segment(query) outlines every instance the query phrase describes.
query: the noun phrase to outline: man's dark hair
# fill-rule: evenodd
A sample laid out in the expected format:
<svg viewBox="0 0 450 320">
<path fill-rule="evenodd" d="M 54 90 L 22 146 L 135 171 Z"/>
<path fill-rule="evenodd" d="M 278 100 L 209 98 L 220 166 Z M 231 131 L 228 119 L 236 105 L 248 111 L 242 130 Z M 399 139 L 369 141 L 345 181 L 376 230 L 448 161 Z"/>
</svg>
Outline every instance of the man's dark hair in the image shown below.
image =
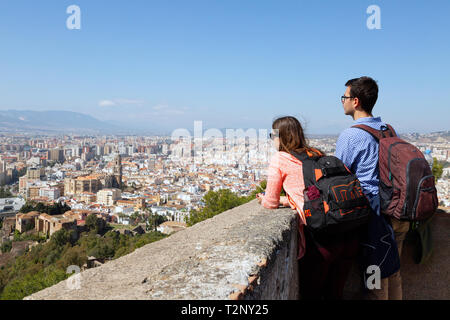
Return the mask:
<svg viewBox="0 0 450 320">
<path fill-rule="evenodd" d="M 378 98 L 378 86 L 375 80 L 369 77 L 359 77 L 361 78 L 350 79 L 345 85 L 346 87 L 350 87 L 350 94 L 352 97 L 356 97 L 360 100 L 362 109 L 371 115 L 372 114 L 372 110 Z"/>
</svg>

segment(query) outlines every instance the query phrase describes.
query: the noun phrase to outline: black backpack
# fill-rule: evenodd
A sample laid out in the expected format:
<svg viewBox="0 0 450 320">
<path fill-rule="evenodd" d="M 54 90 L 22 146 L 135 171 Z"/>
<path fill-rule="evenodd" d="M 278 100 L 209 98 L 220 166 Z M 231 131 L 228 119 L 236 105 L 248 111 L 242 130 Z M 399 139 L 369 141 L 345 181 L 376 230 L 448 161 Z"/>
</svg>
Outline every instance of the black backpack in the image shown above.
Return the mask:
<svg viewBox="0 0 450 320">
<path fill-rule="evenodd" d="M 292 153 L 296 158 L 302 162 L 303 166 L 303 173 L 305 188 L 304 194 L 305 198 L 303 211 L 305 215 L 307 225 L 306 226 L 312 233 L 319 235 L 327 235 L 340 234 L 357 229 L 367 223 L 372 212 L 369 202 L 363 192 L 359 181 L 356 177 L 344 164 L 341 160 L 334 156 L 316 156 L 310 152 L 305 152 L 300 154 Z"/>
</svg>

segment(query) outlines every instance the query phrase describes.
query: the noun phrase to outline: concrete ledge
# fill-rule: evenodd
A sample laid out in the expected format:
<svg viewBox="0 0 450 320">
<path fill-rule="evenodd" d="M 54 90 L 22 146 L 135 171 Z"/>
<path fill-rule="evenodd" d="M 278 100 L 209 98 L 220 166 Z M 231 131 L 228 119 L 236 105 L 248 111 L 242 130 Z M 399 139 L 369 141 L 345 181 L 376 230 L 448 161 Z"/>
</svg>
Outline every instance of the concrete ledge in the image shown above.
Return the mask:
<svg viewBox="0 0 450 320">
<path fill-rule="evenodd" d="M 176 299 L 283 299 L 298 299 L 297 230 L 297 214 L 290 209 L 268 210 L 261 207 L 256 200 L 223 213 L 164 239 L 138 249 L 132 253 L 94 269 L 90 269 L 81 273 L 81 288 L 77 290 L 67 288 L 68 281 L 72 278 L 25 298 L 27 300 L 49 299 L 54 300 L 69 300 Z"/>
<path fill-rule="evenodd" d="M 298 221 L 297 214 L 290 209 L 268 210 L 261 207 L 255 200 L 242 206 L 235 208 L 157 242 L 145 246 L 128 255 L 94 269 L 90 269 L 81 273 L 81 287 L 78 291 L 68 289 L 67 283 L 71 278 L 24 299 L 79 300 L 110 300 L 137 299 L 141 300 L 154 299 L 171 300 L 244 299 L 277 300 L 298 299 L 298 273 L 297 252 L 298 244 L 297 225 Z M 413 260 L 413 246 L 407 242 L 403 248 L 401 274 L 402 273 L 404 299 L 450 299 L 450 214 L 440 210 L 432 220 L 433 255 L 424 265 L 416 265 Z M 344 299 L 362 299 L 360 278 L 355 264 L 347 282 L 344 294 Z"/>
</svg>

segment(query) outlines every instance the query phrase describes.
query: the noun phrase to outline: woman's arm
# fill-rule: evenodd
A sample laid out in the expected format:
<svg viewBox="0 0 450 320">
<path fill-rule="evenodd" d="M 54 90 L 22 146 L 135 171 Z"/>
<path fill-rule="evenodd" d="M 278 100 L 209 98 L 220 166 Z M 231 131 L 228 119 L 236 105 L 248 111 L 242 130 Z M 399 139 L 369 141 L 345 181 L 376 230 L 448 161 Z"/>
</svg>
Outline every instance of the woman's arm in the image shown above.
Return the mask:
<svg viewBox="0 0 450 320">
<path fill-rule="evenodd" d="M 281 171 L 279 167 L 279 158 L 276 154 L 272 159 L 268 169 L 268 175 L 267 184 L 264 196 L 261 203 L 265 208 L 271 209 L 275 209 L 279 207 L 280 201 L 280 195 L 282 187 L 283 181 L 283 176 Z"/>
</svg>

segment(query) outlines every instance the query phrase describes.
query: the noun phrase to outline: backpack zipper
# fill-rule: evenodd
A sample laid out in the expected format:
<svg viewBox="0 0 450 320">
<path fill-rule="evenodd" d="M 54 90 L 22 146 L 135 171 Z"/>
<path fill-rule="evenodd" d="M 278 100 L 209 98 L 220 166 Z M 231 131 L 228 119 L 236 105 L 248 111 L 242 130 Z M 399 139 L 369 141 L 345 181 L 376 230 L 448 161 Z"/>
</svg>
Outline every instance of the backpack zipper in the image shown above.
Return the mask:
<svg viewBox="0 0 450 320">
<path fill-rule="evenodd" d="M 407 165 L 406 176 L 406 192 L 405 201 L 403 209 L 403 215 L 406 215 L 407 206 L 410 195 L 409 194 L 409 187 L 408 189 L 409 181 L 409 175 L 410 167 L 411 163 L 415 161 L 420 160 L 427 161 L 423 158 L 414 158 L 409 161 Z M 413 209 L 412 207 L 411 210 Z"/>
<path fill-rule="evenodd" d="M 434 177 L 433 175 L 429 175 L 424 177 L 419 181 L 418 187 L 416 193 L 416 199 L 413 208 L 413 220 L 417 219 L 416 218 L 416 214 L 419 197 L 419 194 L 421 190 L 420 185 L 421 187 L 422 182 L 427 179 L 431 177 L 435 178 Z M 435 189 L 435 187 L 431 187 L 423 189 L 422 190 L 425 191 L 429 191 Z"/>
<path fill-rule="evenodd" d="M 408 144 L 408 143 L 401 141 L 399 142 L 393 143 L 393 144 L 389 146 L 388 153 L 388 165 L 389 179 L 391 182 L 392 183 L 392 187 L 394 187 L 394 184 L 391 169 L 391 152 L 393 147 L 399 144 Z"/>
</svg>

